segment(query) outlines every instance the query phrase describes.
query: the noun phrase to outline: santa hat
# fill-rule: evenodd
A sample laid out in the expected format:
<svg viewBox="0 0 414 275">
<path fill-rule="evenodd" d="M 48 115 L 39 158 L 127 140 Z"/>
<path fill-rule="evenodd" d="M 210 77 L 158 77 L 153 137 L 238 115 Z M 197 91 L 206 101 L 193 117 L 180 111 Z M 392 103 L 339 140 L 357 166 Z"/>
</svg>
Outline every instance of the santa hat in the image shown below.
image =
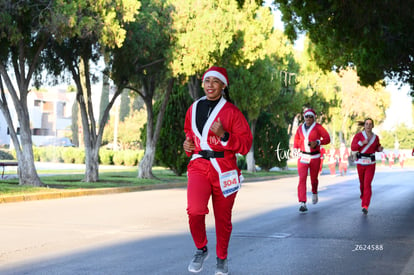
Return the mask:
<svg viewBox="0 0 414 275">
<path fill-rule="evenodd" d="M 314 110 L 310 108 L 306 109 L 305 110 L 303 116 L 306 117 L 308 115 L 312 115 L 310 116 L 316 117 L 316 114 Z"/>
<path fill-rule="evenodd" d="M 213 66 L 204 73 L 202 80 L 204 83 L 205 78 L 210 77 L 210 76 L 215 77 L 222 81 L 227 87 L 229 83 L 227 72 L 225 68 Z"/>
</svg>

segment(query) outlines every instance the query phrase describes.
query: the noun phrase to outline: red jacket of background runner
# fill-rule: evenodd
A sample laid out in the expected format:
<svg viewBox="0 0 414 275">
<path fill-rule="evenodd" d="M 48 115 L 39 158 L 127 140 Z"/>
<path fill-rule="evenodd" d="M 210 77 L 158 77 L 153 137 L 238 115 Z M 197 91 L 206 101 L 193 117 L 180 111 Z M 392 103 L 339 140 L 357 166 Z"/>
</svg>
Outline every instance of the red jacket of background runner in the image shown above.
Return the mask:
<svg viewBox="0 0 414 275">
<path fill-rule="evenodd" d="M 315 127 L 314 125 L 313 129 L 311 124 L 311 129 L 307 129 L 310 130 L 308 137 L 308 139 L 306 139 L 304 133 L 303 134 L 304 129 L 303 124 L 300 125 L 295 135 L 294 141 L 294 145 L 293 147 L 300 150 L 300 151 L 307 152 L 315 152 L 320 151 L 320 145 L 324 145 L 329 144 L 330 142 L 330 138 L 329 134 L 322 125 L 319 124 L 315 122 Z M 313 149 L 308 146 L 308 143 L 312 141 L 316 141 L 319 140 L 321 144 L 317 146 Z"/>
</svg>

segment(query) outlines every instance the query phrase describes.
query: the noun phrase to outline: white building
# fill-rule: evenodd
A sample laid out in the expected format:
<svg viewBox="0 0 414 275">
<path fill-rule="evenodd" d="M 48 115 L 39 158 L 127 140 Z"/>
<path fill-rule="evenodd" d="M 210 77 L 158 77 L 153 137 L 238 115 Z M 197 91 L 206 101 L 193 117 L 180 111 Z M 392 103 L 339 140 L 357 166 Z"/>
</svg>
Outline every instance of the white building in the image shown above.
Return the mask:
<svg viewBox="0 0 414 275">
<path fill-rule="evenodd" d="M 32 132 L 33 145 L 41 145 L 53 138 L 64 137 L 72 134 L 70 127 L 72 123 L 72 106 L 75 101 L 76 93 L 74 92 L 68 92 L 64 89 L 54 88 L 50 88 L 49 90 L 44 92 L 38 91 L 30 91 L 28 94 L 27 102 Z M 8 145 L 13 146 L 8 130 L 8 126 L 2 114 L 0 112 L 0 145 Z M 15 128 L 18 127 L 18 119 L 10 95 L 6 95 L 13 122 Z"/>
</svg>

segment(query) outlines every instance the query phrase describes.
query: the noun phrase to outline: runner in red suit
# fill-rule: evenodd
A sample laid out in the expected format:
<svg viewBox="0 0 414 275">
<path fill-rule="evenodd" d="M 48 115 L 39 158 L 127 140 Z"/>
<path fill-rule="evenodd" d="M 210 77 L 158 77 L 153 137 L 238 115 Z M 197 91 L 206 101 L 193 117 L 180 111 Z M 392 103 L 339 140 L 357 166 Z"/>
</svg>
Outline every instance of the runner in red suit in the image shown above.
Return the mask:
<svg viewBox="0 0 414 275">
<path fill-rule="evenodd" d="M 340 150 L 339 169 L 340 175 L 342 176 L 346 175 L 348 166 L 349 154 L 348 150 L 343 142 L 340 146 Z"/>
<path fill-rule="evenodd" d="M 298 198 L 300 205 L 299 211 L 306 212 L 307 208 L 306 204 L 307 200 L 306 193 L 306 182 L 309 169 L 310 171 L 310 177 L 312 188 L 312 201 L 315 205 L 318 201 L 318 177 L 320 166 L 320 146 L 325 145 L 330 143 L 330 136 L 323 126 L 315 122 L 316 114 L 313 109 L 305 109 L 304 114 L 305 122 L 299 126 L 294 139 L 294 149 L 299 150 L 300 151 L 297 164 L 298 166 L 299 181 L 298 188 Z"/>
<path fill-rule="evenodd" d="M 386 158 L 386 154 L 383 152 L 381 152 L 381 156 L 382 166 L 385 166 Z"/>
<path fill-rule="evenodd" d="M 398 156 L 399 163 L 401 168 L 403 168 L 405 159 L 406 159 L 406 157 L 405 153 L 399 153 Z"/>
<path fill-rule="evenodd" d="M 192 156 L 187 169 L 188 182 L 187 191 L 187 209 L 190 231 L 197 250 L 188 267 L 189 272 L 199 273 L 202 269 L 203 263 L 208 256 L 205 217 L 209 212 L 208 203 L 211 196 L 215 220 L 217 242 L 216 247 L 217 261 L 216 274 L 228 274 L 227 257 L 228 247 L 232 229 L 231 217 L 233 205 L 242 180 L 241 171 L 237 168 L 236 152 L 246 156 L 252 145 L 252 133 L 244 116 L 238 108 L 231 103 L 227 87 L 229 83 L 226 69 L 219 67 L 211 67 L 203 76 L 203 81 L 205 96 L 193 103 L 188 110 L 186 115 L 184 129 L 186 136 L 183 147 L 188 156 Z"/>
<path fill-rule="evenodd" d="M 357 159 L 355 162 L 357 165 L 358 176 L 359 176 L 360 187 L 362 212 L 366 215 L 368 212 L 368 208 L 370 204 L 372 193 L 372 187 L 371 185 L 374 177 L 376 165 L 375 156 L 375 152 L 382 152 L 383 148 L 380 143 L 379 137 L 372 132 L 372 128 L 374 127 L 374 123 L 372 119 L 368 118 L 363 122 L 360 122 L 360 126 L 364 127 L 363 131 L 356 134 L 353 139 L 351 146 L 351 150 L 356 153 Z"/>
<path fill-rule="evenodd" d="M 394 164 L 395 159 L 395 155 L 393 151 L 390 151 L 388 155 L 389 165 L 389 166 L 391 169 Z"/>
<path fill-rule="evenodd" d="M 333 147 L 332 147 L 329 152 L 328 157 L 328 165 L 330 172 L 331 175 L 334 176 L 335 176 L 336 172 L 337 154 L 336 149 Z"/>
</svg>

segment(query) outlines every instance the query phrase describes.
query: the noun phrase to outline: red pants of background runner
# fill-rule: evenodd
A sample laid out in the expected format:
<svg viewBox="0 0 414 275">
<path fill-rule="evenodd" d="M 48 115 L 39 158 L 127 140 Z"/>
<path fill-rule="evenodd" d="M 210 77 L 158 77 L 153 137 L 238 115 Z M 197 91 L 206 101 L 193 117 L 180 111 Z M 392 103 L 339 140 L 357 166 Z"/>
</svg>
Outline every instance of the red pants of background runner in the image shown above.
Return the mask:
<svg viewBox="0 0 414 275">
<path fill-rule="evenodd" d="M 312 194 L 317 194 L 318 188 L 318 177 L 320 165 L 320 158 L 311 159 L 310 163 L 308 164 L 301 163 L 299 157 L 298 162 L 298 172 L 299 176 L 298 193 L 298 198 L 299 202 L 305 202 L 307 201 L 306 190 L 306 183 L 308 172 L 308 168 L 310 171 L 310 177 L 312 189 Z"/>
<path fill-rule="evenodd" d="M 339 163 L 339 171 L 341 175 L 346 174 L 347 172 L 347 167 L 348 167 L 347 163 L 341 163 L 343 162 Z"/>
<path fill-rule="evenodd" d="M 211 195 L 215 221 L 217 245 L 216 246 L 217 257 L 223 259 L 227 259 L 228 246 L 232 230 L 232 224 L 231 220 L 233 204 L 237 193 L 224 197 L 220 187 L 218 174 L 209 160 L 200 158 L 190 162 L 188 169 L 187 205 L 187 212 L 189 219 L 189 225 L 191 234 L 196 247 L 199 249 L 207 245 L 207 240 L 205 220 L 205 215 L 209 213 L 208 202 Z"/>
<path fill-rule="evenodd" d="M 328 165 L 330 172 L 331 175 L 335 175 L 336 173 L 336 163 L 329 163 Z"/>
<path fill-rule="evenodd" d="M 357 164 L 357 168 L 359 179 L 361 196 L 360 194 L 361 202 L 361 206 L 364 207 L 369 207 L 372 194 L 372 189 L 371 184 L 373 180 L 375 172 L 376 165 L 375 164 L 371 165 L 363 165 Z"/>
</svg>

